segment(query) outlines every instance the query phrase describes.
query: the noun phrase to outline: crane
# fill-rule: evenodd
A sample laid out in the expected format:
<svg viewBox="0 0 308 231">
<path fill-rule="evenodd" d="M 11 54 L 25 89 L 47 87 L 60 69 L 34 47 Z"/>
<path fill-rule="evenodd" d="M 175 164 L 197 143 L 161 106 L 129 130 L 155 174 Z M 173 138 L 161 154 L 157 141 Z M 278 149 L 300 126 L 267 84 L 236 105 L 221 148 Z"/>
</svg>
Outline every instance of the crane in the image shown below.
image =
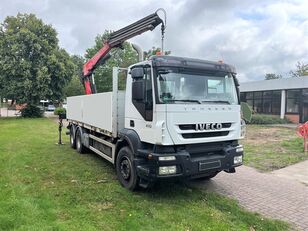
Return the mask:
<svg viewBox="0 0 308 231">
<path fill-rule="evenodd" d="M 90 94 L 96 93 L 96 89 L 94 81 L 93 72 L 98 66 L 104 64 L 111 56 L 109 53 L 111 49 L 122 46 L 123 42 L 127 40 L 143 33 L 150 30 L 151 31 L 155 29 L 161 23 L 162 43 L 162 50 L 163 48 L 163 41 L 165 28 L 166 16 L 166 12 L 161 8 L 156 11 L 156 12 L 145 17 L 127 26 L 112 33 L 104 44 L 102 48 L 90 59 L 84 64 L 83 69 L 83 74 L 82 79 L 85 89 L 87 95 Z M 162 20 L 157 13 L 160 10 L 164 12 L 165 16 L 165 21 Z"/>
</svg>

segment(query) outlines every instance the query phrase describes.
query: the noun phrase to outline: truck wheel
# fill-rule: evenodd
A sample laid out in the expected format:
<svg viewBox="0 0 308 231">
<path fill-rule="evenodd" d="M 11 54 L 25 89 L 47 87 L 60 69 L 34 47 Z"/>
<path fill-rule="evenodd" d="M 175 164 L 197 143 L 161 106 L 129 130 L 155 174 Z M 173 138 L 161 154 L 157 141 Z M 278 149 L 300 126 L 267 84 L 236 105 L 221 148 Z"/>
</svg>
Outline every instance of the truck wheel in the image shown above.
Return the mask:
<svg viewBox="0 0 308 231">
<path fill-rule="evenodd" d="M 128 190 L 133 191 L 138 187 L 139 178 L 137 175 L 136 170 L 133 164 L 133 155 L 131 150 L 127 147 L 122 147 L 124 148 L 121 148 L 118 154 L 116 161 L 116 170 L 118 179 L 123 187 L 127 188 Z"/>
<path fill-rule="evenodd" d="M 86 148 L 82 143 L 82 139 L 80 129 L 77 129 L 76 134 L 76 140 L 75 138 L 77 152 L 81 154 L 84 154 L 86 150 Z"/>
<path fill-rule="evenodd" d="M 71 148 L 76 149 L 76 140 L 74 135 L 73 124 L 70 128 L 70 144 Z"/>
</svg>

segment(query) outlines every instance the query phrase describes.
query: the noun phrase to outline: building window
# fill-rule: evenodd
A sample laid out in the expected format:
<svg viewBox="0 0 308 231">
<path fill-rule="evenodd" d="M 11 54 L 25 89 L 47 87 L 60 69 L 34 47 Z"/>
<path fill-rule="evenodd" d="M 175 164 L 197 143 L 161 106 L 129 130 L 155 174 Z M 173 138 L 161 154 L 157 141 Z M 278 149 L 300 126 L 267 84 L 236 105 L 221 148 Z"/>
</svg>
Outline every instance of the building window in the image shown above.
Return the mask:
<svg viewBox="0 0 308 231">
<path fill-rule="evenodd" d="M 272 91 L 264 91 L 262 97 L 263 102 L 262 107 L 263 105 L 262 109 L 262 113 L 267 114 L 271 114 L 272 108 Z"/>
<path fill-rule="evenodd" d="M 246 102 L 252 107 L 254 111 L 258 113 L 271 114 L 279 115 L 280 114 L 281 102 L 281 91 L 260 91 L 258 92 L 246 92 L 241 94 L 241 101 Z"/>
<path fill-rule="evenodd" d="M 299 109 L 301 90 L 287 90 L 286 110 L 287 113 L 299 113 Z"/>
<path fill-rule="evenodd" d="M 241 92 L 240 95 L 240 101 L 242 102 L 246 102 L 246 93 Z"/>
<path fill-rule="evenodd" d="M 254 92 L 253 95 L 254 99 L 261 99 L 262 97 L 262 92 L 261 91 L 259 92 Z"/>
<path fill-rule="evenodd" d="M 258 113 L 262 113 L 263 112 L 262 105 L 262 100 L 260 99 L 254 99 L 254 111 Z"/>
<path fill-rule="evenodd" d="M 272 102 L 270 98 L 268 99 L 264 98 L 263 101 L 263 113 L 267 114 L 271 114 L 272 104 Z"/>
<path fill-rule="evenodd" d="M 253 92 L 253 105 L 254 111 L 258 113 L 262 113 L 263 112 L 262 105 L 262 92 Z"/>
<path fill-rule="evenodd" d="M 247 92 L 246 95 L 246 100 L 251 99 L 253 99 L 253 92 Z"/>
<path fill-rule="evenodd" d="M 280 114 L 281 110 L 281 91 L 273 91 L 272 94 L 272 109 L 271 114 L 278 115 Z"/>
</svg>

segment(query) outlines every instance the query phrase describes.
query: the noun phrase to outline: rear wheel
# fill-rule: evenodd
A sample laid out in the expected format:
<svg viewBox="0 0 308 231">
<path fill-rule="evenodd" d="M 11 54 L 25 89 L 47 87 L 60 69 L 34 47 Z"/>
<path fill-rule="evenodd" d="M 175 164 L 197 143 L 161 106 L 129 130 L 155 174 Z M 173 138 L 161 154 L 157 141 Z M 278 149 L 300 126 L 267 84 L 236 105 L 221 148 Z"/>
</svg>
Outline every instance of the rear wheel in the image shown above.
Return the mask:
<svg viewBox="0 0 308 231">
<path fill-rule="evenodd" d="M 118 154 L 116 161 L 116 168 L 117 176 L 122 186 L 123 186 L 131 191 L 135 190 L 138 186 L 139 178 L 137 175 L 136 170 L 133 164 L 133 155 L 131 150 L 127 147 L 122 147 L 124 148 L 121 148 Z"/>
<path fill-rule="evenodd" d="M 71 148 L 77 149 L 76 148 L 76 142 L 75 138 L 74 133 L 73 125 L 71 125 L 70 130 L 70 144 Z"/>
<path fill-rule="evenodd" d="M 77 152 L 81 153 L 79 154 L 84 154 L 86 152 L 86 148 L 82 143 L 82 141 L 81 132 L 79 128 L 76 132 L 76 146 Z"/>
</svg>

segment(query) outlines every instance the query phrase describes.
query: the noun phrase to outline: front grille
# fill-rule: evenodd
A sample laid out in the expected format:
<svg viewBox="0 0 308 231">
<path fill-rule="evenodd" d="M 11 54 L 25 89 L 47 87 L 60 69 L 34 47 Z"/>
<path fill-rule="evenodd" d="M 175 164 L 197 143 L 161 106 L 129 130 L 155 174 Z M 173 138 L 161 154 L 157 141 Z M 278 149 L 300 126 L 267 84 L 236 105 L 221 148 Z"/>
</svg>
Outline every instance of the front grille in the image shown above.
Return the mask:
<svg viewBox="0 0 308 231">
<path fill-rule="evenodd" d="M 229 131 L 220 131 L 218 132 L 211 132 L 195 133 L 186 133 L 182 134 L 182 137 L 186 139 L 201 138 L 217 137 L 222 136 L 227 136 L 229 133 Z"/>
<path fill-rule="evenodd" d="M 196 124 L 183 124 L 179 125 L 180 130 L 195 130 L 196 128 Z M 231 127 L 231 123 L 222 123 L 222 128 L 229 128 Z"/>
</svg>

